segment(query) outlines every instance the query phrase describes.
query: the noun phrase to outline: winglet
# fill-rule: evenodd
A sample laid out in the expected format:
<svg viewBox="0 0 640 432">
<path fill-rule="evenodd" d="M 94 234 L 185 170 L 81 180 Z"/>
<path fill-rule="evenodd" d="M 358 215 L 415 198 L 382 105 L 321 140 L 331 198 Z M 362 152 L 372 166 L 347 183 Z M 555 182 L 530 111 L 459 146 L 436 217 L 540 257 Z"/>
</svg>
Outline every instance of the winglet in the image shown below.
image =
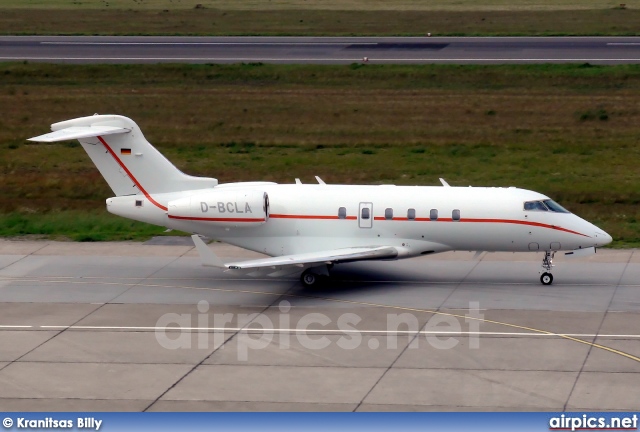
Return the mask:
<svg viewBox="0 0 640 432">
<path fill-rule="evenodd" d="M 191 235 L 192 239 L 197 250 L 201 258 L 203 266 L 217 267 L 222 268 L 226 268 L 222 262 L 219 258 L 203 241 L 198 235 Z"/>
<path fill-rule="evenodd" d="M 450 186 L 443 178 L 439 178 L 440 182 L 441 182 L 443 187 L 450 187 Z"/>
<path fill-rule="evenodd" d="M 317 180 L 319 184 L 323 185 L 327 184 L 318 176 L 315 176 L 316 181 Z"/>
</svg>

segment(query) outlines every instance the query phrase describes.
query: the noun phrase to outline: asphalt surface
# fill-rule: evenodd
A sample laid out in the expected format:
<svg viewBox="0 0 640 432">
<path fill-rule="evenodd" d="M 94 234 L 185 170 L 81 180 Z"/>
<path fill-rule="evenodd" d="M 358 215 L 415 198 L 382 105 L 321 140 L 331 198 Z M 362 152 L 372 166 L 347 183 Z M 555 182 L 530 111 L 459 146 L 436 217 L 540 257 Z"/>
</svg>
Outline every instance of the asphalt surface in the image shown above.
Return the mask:
<svg viewBox="0 0 640 432">
<path fill-rule="evenodd" d="M 459 252 L 394 262 L 356 263 L 335 266 L 335 282 L 321 290 L 305 290 L 295 278 L 253 278 L 203 267 L 188 239 L 164 238 L 145 243 L 76 243 L 0 241 L 0 405 L 5 410 L 130 410 L 134 411 L 263 410 L 377 410 L 577 410 L 637 410 L 640 397 L 640 255 L 636 250 L 601 251 L 595 256 L 572 260 L 557 258 L 554 286 L 542 286 L 538 281 L 540 254 L 485 254 L 475 261 L 471 253 Z M 258 255 L 216 243 L 213 247 L 220 256 L 237 260 Z"/>
<path fill-rule="evenodd" d="M 534 63 L 574 63 L 617 64 L 640 62 L 640 37 L 264 37 L 102 37 L 2 36 L 0 40 L 0 61 L 32 61 L 62 63 L 236 63 L 240 62 L 342 64 L 358 62 L 383 63 L 457 63 L 461 64 Z"/>
</svg>

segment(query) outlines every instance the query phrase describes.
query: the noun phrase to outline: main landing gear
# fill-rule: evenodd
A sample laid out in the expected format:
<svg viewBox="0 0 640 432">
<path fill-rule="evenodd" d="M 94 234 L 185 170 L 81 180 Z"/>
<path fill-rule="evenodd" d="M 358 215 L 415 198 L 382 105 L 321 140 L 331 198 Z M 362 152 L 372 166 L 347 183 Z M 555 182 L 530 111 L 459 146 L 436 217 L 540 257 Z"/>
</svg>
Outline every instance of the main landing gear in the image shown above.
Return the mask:
<svg viewBox="0 0 640 432">
<path fill-rule="evenodd" d="M 320 275 L 317 274 L 311 271 L 311 269 L 307 269 L 302 273 L 301 278 L 301 282 L 305 287 L 310 288 L 314 287 L 318 285 L 319 285 L 320 279 Z"/>
<path fill-rule="evenodd" d="M 545 271 L 541 274 L 540 279 L 541 283 L 545 285 L 551 285 L 553 281 L 553 276 L 551 272 L 553 265 L 553 258 L 556 252 L 546 251 L 545 250 L 545 254 L 543 258 L 542 267 Z"/>
<path fill-rule="evenodd" d="M 329 276 L 329 266 L 321 266 L 319 267 L 314 267 L 306 269 L 301 275 L 300 280 L 303 286 L 307 288 L 316 288 L 322 285 L 328 280 Z"/>
</svg>

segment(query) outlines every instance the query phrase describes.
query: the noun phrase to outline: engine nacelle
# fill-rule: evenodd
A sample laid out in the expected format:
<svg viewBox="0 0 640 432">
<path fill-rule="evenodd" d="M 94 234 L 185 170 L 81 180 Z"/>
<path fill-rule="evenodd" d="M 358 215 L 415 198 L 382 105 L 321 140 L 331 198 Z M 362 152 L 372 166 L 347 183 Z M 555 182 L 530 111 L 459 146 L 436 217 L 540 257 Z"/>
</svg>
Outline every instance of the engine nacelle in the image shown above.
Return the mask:
<svg viewBox="0 0 640 432">
<path fill-rule="evenodd" d="M 269 215 L 269 202 L 267 193 L 262 191 L 232 190 L 216 190 L 168 202 L 168 216 L 172 219 L 195 221 L 222 227 L 253 227 L 261 225 L 267 222 Z"/>
</svg>

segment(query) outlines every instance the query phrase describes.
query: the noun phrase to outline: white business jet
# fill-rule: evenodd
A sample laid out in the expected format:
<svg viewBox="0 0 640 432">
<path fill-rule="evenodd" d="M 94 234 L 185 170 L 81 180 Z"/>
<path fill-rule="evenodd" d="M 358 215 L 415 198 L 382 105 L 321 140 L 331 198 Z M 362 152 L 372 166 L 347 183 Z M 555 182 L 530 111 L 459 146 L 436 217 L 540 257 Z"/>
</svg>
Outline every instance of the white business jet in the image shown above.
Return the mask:
<svg viewBox="0 0 640 432">
<path fill-rule="evenodd" d="M 113 214 L 190 233 L 205 265 L 240 271 L 277 276 L 301 272 L 301 282 L 310 288 L 327 277 L 334 264 L 366 260 L 394 260 L 454 250 L 498 252 L 540 251 L 544 254 L 540 281 L 547 286 L 553 282 L 552 260 L 556 251 L 568 251 L 567 255 L 580 256 L 596 253 L 596 248 L 610 243 L 612 239 L 606 232 L 566 210 L 548 197 L 536 192 L 515 188 L 451 187 L 441 178 L 442 186 L 344 185 L 327 185 L 317 176 L 318 184 L 279 184 L 271 182 L 250 182 L 219 184 L 217 179 L 190 176 L 181 172 L 148 142 L 135 122 L 128 118 L 115 115 L 95 115 L 56 123 L 51 126 L 52 132 L 29 140 L 49 143 L 77 138 L 116 195 L 106 200 L 107 210 Z M 201 239 L 200 235 L 268 255 L 268 258 L 237 262 L 223 263 Z"/>
</svg>

